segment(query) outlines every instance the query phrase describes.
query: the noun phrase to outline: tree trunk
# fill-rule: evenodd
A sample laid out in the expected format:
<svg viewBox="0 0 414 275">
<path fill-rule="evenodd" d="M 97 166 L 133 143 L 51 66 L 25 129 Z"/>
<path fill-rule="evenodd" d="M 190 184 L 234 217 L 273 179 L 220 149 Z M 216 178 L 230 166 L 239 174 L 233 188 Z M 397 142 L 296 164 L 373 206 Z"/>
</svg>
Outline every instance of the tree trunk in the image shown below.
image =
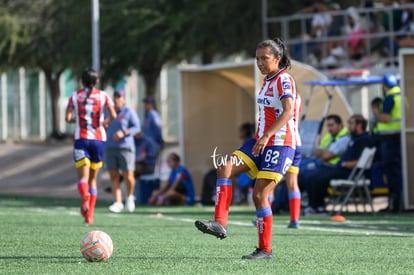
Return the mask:
<svg viewBox="0 0 414 275">
<path fill-rule="evenodd" d="M 140 68 L 139 73 L 143 78 L 145 83 L 146 91 L 146 96 L 155 96 L 156 92 L 157 84 L 162 68 L 162 66 L 159 66 L 155 65 L 145 68 Z"/>
<path fill-rule="evenodd" d="M 202 64 L 206 65 L 207 64 L 211 64 L 213 62 L 214 54 L 209 51 L 210 50 L 204 49 L 206 50 L 203 50 L 201 54 L 201 58 Z"/>
<path fill-rule="evenodd" d="M 50 135 L 52 138 L 61 139 L 63 138 L 63 135 L 60 129 L 60 125 L 59 124 L 60 120 L 59 103 L 59 99 L 61 94 L 59 82 L 61 72 L 56 73 L 52 73 L 54 72 L 48 70 L 44 70 L 46 82 L 47 82 L 49 89 L 50 97 L 51 101 L 52 121 L 52 131 Z"/>
</svg>

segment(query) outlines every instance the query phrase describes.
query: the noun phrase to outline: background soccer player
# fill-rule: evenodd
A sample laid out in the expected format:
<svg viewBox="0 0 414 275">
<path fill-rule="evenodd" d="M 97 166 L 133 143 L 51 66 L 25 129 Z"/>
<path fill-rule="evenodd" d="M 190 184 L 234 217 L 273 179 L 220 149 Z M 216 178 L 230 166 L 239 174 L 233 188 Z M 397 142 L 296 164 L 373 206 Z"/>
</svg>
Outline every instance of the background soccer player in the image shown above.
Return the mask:
<svg viewBox="0 0 414 275">
<path fill-rule="evenodd" d="M 295 107 L 295 125 L 296 143 L 296 147 L 294 156 L 292 164 L 289 168 L 285 176 L 288 193 L 289 206 L 290 216 L 290 222 L 287 228 L 299 228 L 299 221 L 301 206 L 301 195 L 298 183 L 299 168 L 301 160 L 301 151 L 300 149 L 302 144 L 300 135 L 299 134 L 299 125 L 301 109 L 301 98 L 299 94 L 296 94 Z"/>
<path fill-rule="evenodd" d="M 66 122 L 71 123 L 76 123 L 74 138 L 75 139 L 73 154 L 79 180 L 78 185 L 78 190 L 82 199 L 81 210 L 81 214 L 85 219 L 85 223 L 89 224 L 93 224 L 93 215 L 97 197 L 97 183 L 96 181 L 99 169 L 102 167 L 104 144 L 106 137 L 105 128 L 116 116 L 113 102 L 105 92 L 94 87 L 98 82 L 98 74 L 92 69 L 88 68 L 83 71 L 81 78 L 84 87 L 73 93 L 68 102 L 65 118 Z M 108 120 L 104 120 L 104 113 L 106 107 L 109 114 Z"/>
<path fill-rule="evenodd" d="M 231 161 L 217 169 L 217 191 L 214 221 L 196 221 L 195 226 L 201 231 L 222 238 L 227 237 L 227 228 L 228 212 L 232 197 L 232 188 L 231 177 L 247 171 L 251 177 L 256 178 L 253 196 L 256 209 L 258 234 L 259 240 L 257 249 L 252 253 L 241 258 L 246 259 L 269 259 L 273 258 L 271 245 L 273 216 L 268 197 L 273 194 L 274 187 L 279 183 L 290 166 L 294 156 L 296 141 L 294 114 L 294 103 L 296 96 L 295 83 L 291 75 L 286 71 L 290 66 L 290 60 L 287 54 L 287 49 L 282 40 L 278 38 L 274 40 L 266 40 L 259 43 L 256 48 L 256 59 L 257 65 L 262 74 L 266 75 L 264 82 L 257 99 L 259 111 L 258 127 L 255 138 L 251 139 L 232 154 L 242 159 L 244 163 L 240 165 L 233 165 Z"/>
</svg>

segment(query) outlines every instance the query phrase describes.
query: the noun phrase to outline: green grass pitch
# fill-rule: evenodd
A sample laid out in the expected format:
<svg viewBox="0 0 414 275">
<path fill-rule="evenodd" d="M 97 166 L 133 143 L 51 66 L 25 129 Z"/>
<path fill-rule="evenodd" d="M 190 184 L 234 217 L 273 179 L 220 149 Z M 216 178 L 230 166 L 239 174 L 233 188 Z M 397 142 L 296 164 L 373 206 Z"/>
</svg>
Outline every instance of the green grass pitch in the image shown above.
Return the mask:
<svg viewBox="0 0 414 275">
<path fill-rule="evenodd" d="M 283 215 L 274 217 L 273 246 L 275 259 L 268 261 L 242 261 L 241 256 L 253 251 L 257 242 L 256 229 L 250 224 L 255 212 L 251 207 L 234 207 L 230 214 L 229 237 L 222 241 L 208 235 L 204 235 L 196 230 L 193 223 L 196 218 L 207 219 L 212 217 L 213 207 L 176 207 L 156 208 L 138 207 L 135 213 L 112 214 L 107 211 L 106 202 L 100 202 L 95 217 L 95 226 L 84 226 L 78 210 L 79 201 L 72 199 L 39 199 L 20 197 L 0 196 L 0 274 L 259 274 L 414 274 L 414 217 L 411 213 L 398 216 L 376 215 L 350 215 L 345 223 L 330 222 L 329 217 L 303 217 L 301 230 L 287 229 L 288 215 Z M 114 244 L 114 252 L 109 261 L 102 263 L 89 263 L 81 257 L 79 246 L 80 240 L 85 233 L 93 229 L 103 230 L 111 236 Z"/>
</svg>

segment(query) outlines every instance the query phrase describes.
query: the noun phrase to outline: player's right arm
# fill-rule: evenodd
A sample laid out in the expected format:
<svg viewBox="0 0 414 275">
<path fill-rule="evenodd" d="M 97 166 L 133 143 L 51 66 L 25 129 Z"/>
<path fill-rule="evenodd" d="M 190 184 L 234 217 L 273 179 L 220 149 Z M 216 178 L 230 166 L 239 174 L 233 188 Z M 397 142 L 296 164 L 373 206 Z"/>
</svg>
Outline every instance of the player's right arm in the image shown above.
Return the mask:
<svg viewBox="0 0 414 275">
<path fill-rule="evenodd" d="M 71 98 L 70 96 L 66 110 L 65 117 L 65 121 L 68 123 L 75 123 L 76 121 L 74 117 L 73 118 L 73 114 L 74 108 L 72 96 Z"/>
<path fill-rule="evenodd" d="M 103 125 L 106 129 L 110 123 L 115 119 L 117 115 L 115 109 L 113 101 L 110 99 L 108 95 L 105 95 L 105 101 L 106 99 L 105 105 L 107 109 L 108 113 L 108 118 L 104 120 Z"/>
</svg>

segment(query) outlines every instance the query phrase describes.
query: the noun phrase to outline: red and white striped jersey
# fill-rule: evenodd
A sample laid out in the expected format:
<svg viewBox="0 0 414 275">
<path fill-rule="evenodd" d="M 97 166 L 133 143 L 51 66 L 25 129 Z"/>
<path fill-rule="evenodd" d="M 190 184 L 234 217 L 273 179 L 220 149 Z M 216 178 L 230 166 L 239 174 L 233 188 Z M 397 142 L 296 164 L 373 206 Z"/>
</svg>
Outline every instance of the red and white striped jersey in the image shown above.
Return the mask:
<svg viewBox="0 0 414 275">
<path fill-rule="evenodd" d="M 265 77 L 264 83 L 257 99 L 259 110 L 258 126 L 256 134 L 256 139 L 260 139 L 263 135 L 273 124 L 280 116 L 283 112 L 282 99 L 290 97 L 294 100 L 296 99 L 296 86 L 293 77 L 283 69 L 270 78 Z M 288 146 L 294 149 L 296 148 L 296 138 L 295 121 L 294 116 L 281 128 L 277 131 L 275 135 L 270 138 L 267 146 Z"/>
<path fill-rule="evenodd" d="M 299 94 L 299 93 L 296 94 L 295 107 L 295 116 L 294 114 L 295 120 L 295 124 L 296 142 L 296 146 L 301 146 L 302 144 L 301 138 L 299 132 L 299 127 L 300 119 L 301 121 L 300 115 L 302 111 L 301 98 Z"/>
<path fill-rule="evenodd" d="M 88 99 L 87 96 L 87 89 L 81 89 L 73 93 L 68 102 L 68 106 L 74 109 L 76 116 L 76 126 L 74 136 L 75 140 L 81 139 L 96 140 L 106 141 L 107 138 L 105 130 L 103 126 L 105 107 L 114 106 L 113 102 L 106 92 L 93 88 L 93 89 Z"/>
</svg>

